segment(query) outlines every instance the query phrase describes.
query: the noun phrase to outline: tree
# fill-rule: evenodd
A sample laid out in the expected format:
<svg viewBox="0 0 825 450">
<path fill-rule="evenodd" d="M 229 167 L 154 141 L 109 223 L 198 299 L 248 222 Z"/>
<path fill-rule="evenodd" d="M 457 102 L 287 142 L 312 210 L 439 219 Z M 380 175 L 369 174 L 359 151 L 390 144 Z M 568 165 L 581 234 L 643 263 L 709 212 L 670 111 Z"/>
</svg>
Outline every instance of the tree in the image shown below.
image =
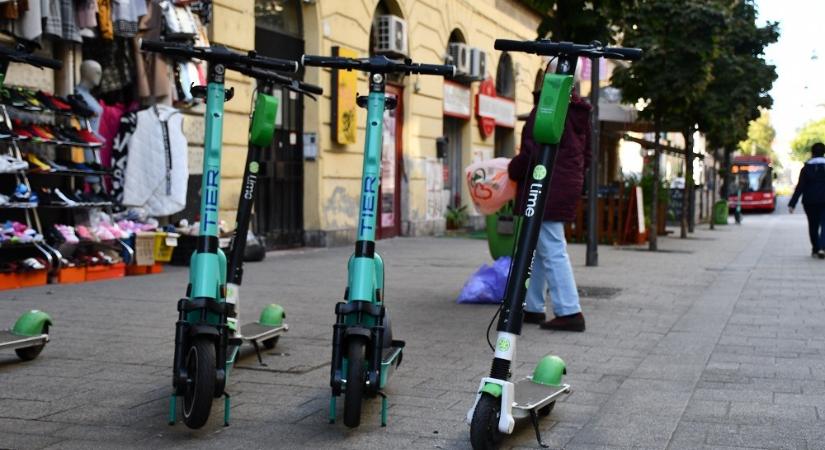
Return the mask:
<svg viewBox="0 0 825 450">
<path fill-rule="evenodd" d="M 739 148 L 740 152 L 746 155 L 759 155 L 771 157 L 775 167 L 782 167 L 773 148 L 773 144 L 776 134 L 775 130 L 771 123 L 769 111 L 763 109 L 759 118 L 750 122 L 747 133 L 747 138 L 739 143 Z"/>
<path fill-rule="evenodd" d="M 724 24 L 724 14 L 716 3 L 708 1 L 652 0 L 636 0 L 633 5 L 626 5 L 623 16 L 617 21 L 623 36 L 622 45 L 642 48 L 645 52 L 640 60 L 614 71 L 612 83 L 621 90 L 625 102 L 636 103 L 640 98 L 646 102 L 646 106 L 640 113 L 641 119 L 653 120 L 656 144 L 654 169 L 658 169 L 660 150 L 657 145 L 662 131 L 674 129 L 682 131 L 686 142 L 686 161 L 685 192 L 689 199 L 692 194 L 692 138 L 694 126 L 700 119 L 697 115 L 705 91 L 712 80 L 713 62 L 719 50 L 719 33 Z M 682 238 L 687 236 L 687 201 L 683 207 Z M 652 250 L 656 249 L 655 232 L 649 246 Z M 658 199 L 654 197 L 653 211 L 657 209 Z"/>
<path fill-rule="evenodd" d="M 821 142 L 825 143 L 825 118 L 820 120 L 809 122 L 798 131 L 796 136 L 791 143 L 792 155 L 793 159 L 800 161 L 804 161 L 810 158 L 810 150 L 812 145 L 817 142 Z"/>
<path fill-rule="evenodd" d="M 595 39 L 603 43 L 614 42 L 614 36 L 612 22 L 621 16 L 623 9 L 627 2 L 620 0 L 525 0 L 526 4 L 542 15 L 542 20 L 537 29 L 537 38 L 547 38 L 556 41 L 570 41 L 578 43 L 588 43 Z"/>
<path fill-rule="evenodd" d="M 760 116 L 760 109 L 770 109 L 773 101 L 768 93 L 777 77 L 775 66 L 768 64 L 764 58 L 764 48 L 778 40 L 779 35 L 777 22 L 769 22 L 760 27 L 756 23 L 757 12 L 753 0 L 718 0 L 718 4 L 726 13 L 726 26 L 720 40 L 720 51 L 713 64 L 712 79 L 706 90 L 702 117 L 699 124 L 705 135 L 712 151 L 720 150 L 723 158 L 721 172 L 725 175 L 729 173 L 730 161 L 740 142 L 748 138 L 749 123 Z M 728 176 L 723 176 L 723 193 L 727 193 Z"/>
</svg>

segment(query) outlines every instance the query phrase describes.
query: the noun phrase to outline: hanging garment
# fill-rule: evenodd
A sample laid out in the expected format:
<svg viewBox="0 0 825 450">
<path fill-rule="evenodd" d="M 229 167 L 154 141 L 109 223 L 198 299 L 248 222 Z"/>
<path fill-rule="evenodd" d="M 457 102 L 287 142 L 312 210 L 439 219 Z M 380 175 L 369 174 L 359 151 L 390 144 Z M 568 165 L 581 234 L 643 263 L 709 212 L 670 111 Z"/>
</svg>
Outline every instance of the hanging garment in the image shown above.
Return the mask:
<svg viewBox="0 0 825 450">
<path fill-rule="evenodd" d="M 12 25 L 10 31 L 17 35 L 30 40 L 37 40 L 42 34 L 42 17 L 41 0 L 28 0 L 25 11 L 21 7 L 19 17 Z"/>
<path fill-rule="evenodd" d="M 133 37 L 137 35 L 139 18 L 147 14 L 147 9 L 145 0 L 112 0 L 112 15 L 114 22 L 114 34 L 118 36 L 127 37 Z"/>
<path fill-rule="evenodd" d="M 85 59 L 91 59 L 99 62 L 102 68 L 101 80 L 99 89 L 102 94 L 106 94 L 118 91 L 134 82 L 134 53 L 132 47 L 132 39 L 118 38 L 113 40 L 99 39 L 86 39 L 83 46 L 83 54 Z"/>
<path fill-rule="evenodd" d="M 128 144 L 130 149 L 125 175 L 123 205 L 143 207 L 150 216 L 167 216 L 185 209 L 188 178 L 188 144 L 183 132 L 183 116 L 177 109 L 163 105 L 157 105 L 137 113 L 137 126 Z"/>
<path fill-rule="evenodd" d="M 47 7 L 41 11 L 44 17 L 44 33 L 55 36 L 60 39 L 77 42 L 83 42 L 76 23 L 76 18 L 74 6 L 74 0 L 47 0 Z"/>
<path fill-rule="evenodd" d="M 112 7 L 111 0 L 97 0 L 98 4 L 98 25 L 101 38 L 111 40 L 114 38 L 114 28 L 112 20 Z"/>
<path fill-rule="evenodd" d="M 112 142 L 111 158 L 111 162 L 113 170 L 111 175 L 112 185 L 111 194 L 114 201 L 116 210 L 123 210 L 124 185 L 129 151 L 128 144 L 137 125 L 137 112 L 130 112 L 122 115 L 116 135 Z"/>
<path fill-rule="evenodd" d="M 92 28 L 97 27 L 98 23 L 97 18 L 98 8 L 98 4 L 97 0 L 78 0 L 76 7 L 77 26 L 80 28 Z"/>
</svg>

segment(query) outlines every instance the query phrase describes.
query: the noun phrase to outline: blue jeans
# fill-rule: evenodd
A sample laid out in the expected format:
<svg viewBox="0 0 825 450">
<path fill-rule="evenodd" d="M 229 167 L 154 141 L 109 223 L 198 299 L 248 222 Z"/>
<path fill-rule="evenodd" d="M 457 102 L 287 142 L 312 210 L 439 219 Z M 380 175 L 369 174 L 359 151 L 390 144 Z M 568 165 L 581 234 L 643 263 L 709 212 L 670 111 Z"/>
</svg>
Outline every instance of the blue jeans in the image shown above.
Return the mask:
<svg viewBox="0 0 825 450">
<path fill-rule="evenodd" d="M 532 268 L 532 273 L 527 292 L 525 311 L 529 312 L 540 313 L 545 311 L 545 301 L 544 297 L 545 287 L 549 284 L 550 294 L 553 306 L 553 311 L 556 316 L 566 316 L 581 312 L 578 293 L 569 257 L 566 248 L 566 243 L 563 222 L 545 221 L 542 224 Z"/>
</svg>

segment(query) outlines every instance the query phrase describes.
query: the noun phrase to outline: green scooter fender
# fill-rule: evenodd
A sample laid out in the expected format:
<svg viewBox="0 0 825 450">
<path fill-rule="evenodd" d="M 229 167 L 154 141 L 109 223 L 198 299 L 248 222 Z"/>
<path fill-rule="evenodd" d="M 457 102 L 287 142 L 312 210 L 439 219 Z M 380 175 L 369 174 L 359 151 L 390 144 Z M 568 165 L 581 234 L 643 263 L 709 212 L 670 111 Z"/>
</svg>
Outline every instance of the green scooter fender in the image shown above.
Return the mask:
<svg viewBox="0 0 825 450">
<path fill-rule="evenodd" d="M 42 334 L 46 328 L 52 325 L 52 318 L 45 312 L 38 310 L 31 310 L 21 315 L 15 323 L 11 330 L 15 334 L 23 336 L 37 336 Z"/>
<path fill-rule="evenodd" d="M 556 386 L 560 386 L 562 383 L 562 378 L 565 373 L 566 375 L 566 364 L 560 357 L 552 355 L 546 355 L 539 361 L 534 370 L 532 380 L 533 382 L 545 385 Z"/>
<path fill-rule="evenodd" d="M 261 312 L 259 319 L 259 323 L 262 325 L 276 327 L 282 325 L 285 317 L 285 313 L 283 308 L 279 305 L 275 304 L 270 304 L 265 307 Z"/>
<path fill-rule="evenodd" d="M 502 386 L 498 384 L 492 383 L 487 383 L 481 388 L 481 393 L 486 393 L 496 398 L 500 398 L 502 394 Z"/>
</svg>

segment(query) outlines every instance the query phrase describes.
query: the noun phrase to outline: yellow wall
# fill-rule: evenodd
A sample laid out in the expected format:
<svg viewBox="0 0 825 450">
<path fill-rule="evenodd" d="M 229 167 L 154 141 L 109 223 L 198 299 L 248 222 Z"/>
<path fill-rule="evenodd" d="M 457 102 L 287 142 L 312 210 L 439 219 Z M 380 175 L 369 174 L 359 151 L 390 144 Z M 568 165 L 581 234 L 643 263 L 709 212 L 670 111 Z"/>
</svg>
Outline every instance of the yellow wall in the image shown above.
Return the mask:
<svg viewBox="0 0 825 450">
<path fill-rule="evenodd" d="M 358 110 L 359 125 L 356 144 L 342 145 L 332 142 L 330 118 L 331 100 L 330 70 L 307 67 L 305 80 L 323 86 L 325 94 L 316 105 L 308 102 L 304 115 L 306 131 L 317 131 L 319 136 L 319 154 L 317 160 L 305 162 L 304 219 L 309 243 L 323 245 L 346 242 L 356 228 L 364 136 L 365 109 Z M 514 0 L 397 0 L 396 4 L 407 24 L 409 55 L 416 62 L 443 63 L 450 33 L 456 28 L 460 30 L 468 45 L 484 49 L 488 54 L 487 74 L 494 78 L 500 53 L 492 48 L 495 38 L 534 39 L 539 18 Z M 443 135 L 443 81 L 438 76 L 412 76 L 404 78 L 403 149 L 408 194 L 401 196 L 402 233 L 429 234 L 444 228 L 444 217 L 427 213 L 427 165 L 436 161 L 436 138 Z M 304 34 L 307 54 L 330 55 L 332 46 L 345 46 L 368 57 L 369 31 L 378 0 L 319 0 L 313 4 L 303 4 Z M 516 82 L 516 114 L 528 113 L 532 105 L 531 91 L 536 73 L 542 63 L 539 57 L 514 52 L 512 56 Z M 477 155 L 492 157 L 494 149 L 494 136 L 483 139 L 474 116 L 463 128 L 463 163 L 465 167 Z M 360 74 L 358 90 L 362 94 L 368 91 L 366 75 Z M 463 204 L 471 204 L 464 185 Z M 518 147 L 521 125 L 516 124 L 516 142 Z M 473 103 L 479 82 L 472 83 Z M 429 173 L 441 177 L 441 169 Z"/>
</svg>

